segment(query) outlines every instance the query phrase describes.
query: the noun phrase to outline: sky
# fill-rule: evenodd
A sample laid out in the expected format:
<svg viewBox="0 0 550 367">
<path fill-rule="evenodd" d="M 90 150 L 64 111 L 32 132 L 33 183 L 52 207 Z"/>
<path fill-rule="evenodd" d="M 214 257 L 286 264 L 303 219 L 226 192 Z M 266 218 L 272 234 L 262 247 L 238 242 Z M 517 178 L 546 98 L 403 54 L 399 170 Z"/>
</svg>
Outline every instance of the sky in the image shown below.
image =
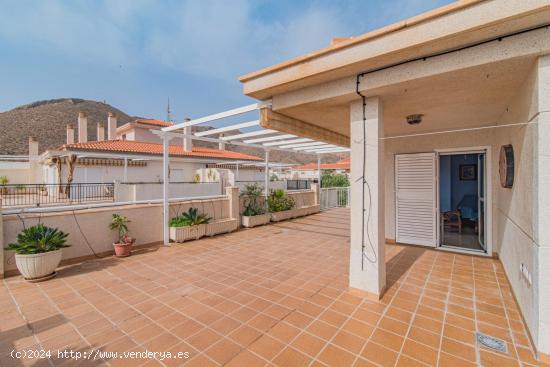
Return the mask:
<svg viewBox="0 0 550 367">
<path fill-rule="evenodd" d="M 185 116 L 194 118 L 251 103 L 251 99 L 243 95 L 239 76 L 328 45 L 333 37 L 347 37 L 361 34 L 451 2 L 447 0 L 357 0 L 341 1 L 331 0 L 118 0 L 70 1 L 0 0 L 0 112 L 38 100 L 71 97 L 105 101 L 131 115 L 166 119 L 166 99 L 170 98 L 173 119 L 181 122 Z"/>
</svg>

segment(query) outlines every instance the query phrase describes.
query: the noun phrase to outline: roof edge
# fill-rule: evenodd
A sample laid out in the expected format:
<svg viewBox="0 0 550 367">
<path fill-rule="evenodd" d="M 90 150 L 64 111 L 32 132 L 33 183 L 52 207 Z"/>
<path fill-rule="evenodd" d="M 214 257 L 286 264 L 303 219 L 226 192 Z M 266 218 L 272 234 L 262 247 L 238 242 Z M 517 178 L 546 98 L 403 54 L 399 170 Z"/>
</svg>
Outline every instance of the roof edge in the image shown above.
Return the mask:
<svg viewBox="0 0 550 367">
<path fill-rule="evenodd" d="M 458 11 L 485 1 L 487 0 L 459 0 L 452 3 L 391 24 L 349 39 L 348 41 L 343 41 L 329 46 L 294 58 L 244 75 L 239 77 L 239 81 L 243 83 L 282 69 L 314 59 L 355 45 L 361 43 L 375 39 L 400 30 Z"/>
</svg>

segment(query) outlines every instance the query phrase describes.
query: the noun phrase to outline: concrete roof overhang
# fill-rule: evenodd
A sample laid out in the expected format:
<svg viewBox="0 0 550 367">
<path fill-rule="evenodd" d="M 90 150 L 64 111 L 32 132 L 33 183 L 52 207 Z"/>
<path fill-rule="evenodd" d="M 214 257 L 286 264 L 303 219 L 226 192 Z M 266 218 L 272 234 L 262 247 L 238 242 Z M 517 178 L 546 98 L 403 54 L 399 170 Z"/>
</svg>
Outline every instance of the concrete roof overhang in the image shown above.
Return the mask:
<svg viewBox="0 0 550 367">
<path fill-rule="evenodd" d="M 246 95 L 262 100 L 270 98 L 277 94 L 321 83 L 422 56 L 460 47 L 521 30 L 547 23 L 550 19 L 550 3 L 546 0 L 462 0 L 406 20 L 382 28 L 351 39 L 347 42 L 340 43 L 240 77 Z"/>
<path fill-rule="evenodd" d="M 367 96 L 377 96 L 382 99 L 385 136 L 493 125 L 497 122 L 528 77 L 538 56 L 550 53 L 550 30 L 542 25 L 550 24 L 550 3 L 546 1 L 500 1 L 471 2 L 461 8 L 407 27 L 327 53 L 311 56 L 308 60 L 277 67 L 244 77 L 245 93 L 257 98 L 272 97 L 272 110 L 287 116 L 349 137 L 349 103 L 359 98 L 356 92 L 357 75 L 374 70 L 360 78 L 360 92 Z M 405 115 L 420 113 L 425 115 L 422 125 L 411 126 L 406 123 Z M 300 68 L 303 73 L 297 73 L 296 68 Z"/>
</svg>

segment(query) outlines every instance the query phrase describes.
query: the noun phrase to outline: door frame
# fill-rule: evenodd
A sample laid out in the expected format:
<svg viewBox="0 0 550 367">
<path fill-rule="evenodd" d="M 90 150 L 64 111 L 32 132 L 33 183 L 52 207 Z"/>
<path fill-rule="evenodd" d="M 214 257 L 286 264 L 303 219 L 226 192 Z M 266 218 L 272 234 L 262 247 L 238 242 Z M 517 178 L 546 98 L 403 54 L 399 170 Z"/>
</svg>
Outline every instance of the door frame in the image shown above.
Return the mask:
<svg viewBox="0 0 550 367">
<path fill-rule="evenodd" d="M 436 217 L 437 233 L 437 244 L 436 249 L 460 252 L 492 257 L 493 243 L 493 207 L 492 202 L 493 198 L 492 179 L 492 155 L 491 146 L 474 146 L 472 147 L 467 147 L 435 149 L 436 157 L 436 203 L 437 213 Z M 442 246 L 440 242 L 441 230 L 440 215 L 439 211 L 440 205 L 440 166 L 439 159 L 440 155 L 480 154 L 478 153 L 485 153 L 485 218 L 486 252 L 478 251 L 471 251 L 458 248 L 456 249 Z"/>
</svg>

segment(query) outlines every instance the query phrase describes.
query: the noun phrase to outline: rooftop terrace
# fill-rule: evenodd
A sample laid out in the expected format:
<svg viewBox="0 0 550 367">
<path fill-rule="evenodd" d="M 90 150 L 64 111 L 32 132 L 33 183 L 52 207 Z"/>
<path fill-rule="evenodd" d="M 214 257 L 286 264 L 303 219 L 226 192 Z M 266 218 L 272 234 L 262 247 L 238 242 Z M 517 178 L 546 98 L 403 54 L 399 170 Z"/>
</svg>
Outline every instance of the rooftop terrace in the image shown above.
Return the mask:
<svg viewBox="0 0 550 367">
<path fill-rule="evenodd" d="M 63 267 L 55 278 L 47 282 L 32 284 L 15 277 L 5 279 L 0 289 L 0 366 L 76 365 L 76 360 L 59 358 L 56 353 L 50 360 L 14 359 L 9 355 L 12 349 L 72 350 L 82 352 L 101 350 L 121 353 L 125 351 L 188 352 L 189 358 L 157 360 L 121 358 L 80 360 L 77 365 L 145 366 L 220 366 L 476 366 L 536 366 L 524 325 L 499 260 L 388 244 L 386 264 L 389 288 L 381 302 L 370 301 L 348 290 L 349 234 L 349 212 L 345 209 L 334 209 L 311 216 L 169 247 L 145 249 L 128 258 L 120 259 L 111 257 Z M 476 330 L 507 341 L 507 353 L 492 352 L 477 345 L 475 337 Z"/>
</svg>

